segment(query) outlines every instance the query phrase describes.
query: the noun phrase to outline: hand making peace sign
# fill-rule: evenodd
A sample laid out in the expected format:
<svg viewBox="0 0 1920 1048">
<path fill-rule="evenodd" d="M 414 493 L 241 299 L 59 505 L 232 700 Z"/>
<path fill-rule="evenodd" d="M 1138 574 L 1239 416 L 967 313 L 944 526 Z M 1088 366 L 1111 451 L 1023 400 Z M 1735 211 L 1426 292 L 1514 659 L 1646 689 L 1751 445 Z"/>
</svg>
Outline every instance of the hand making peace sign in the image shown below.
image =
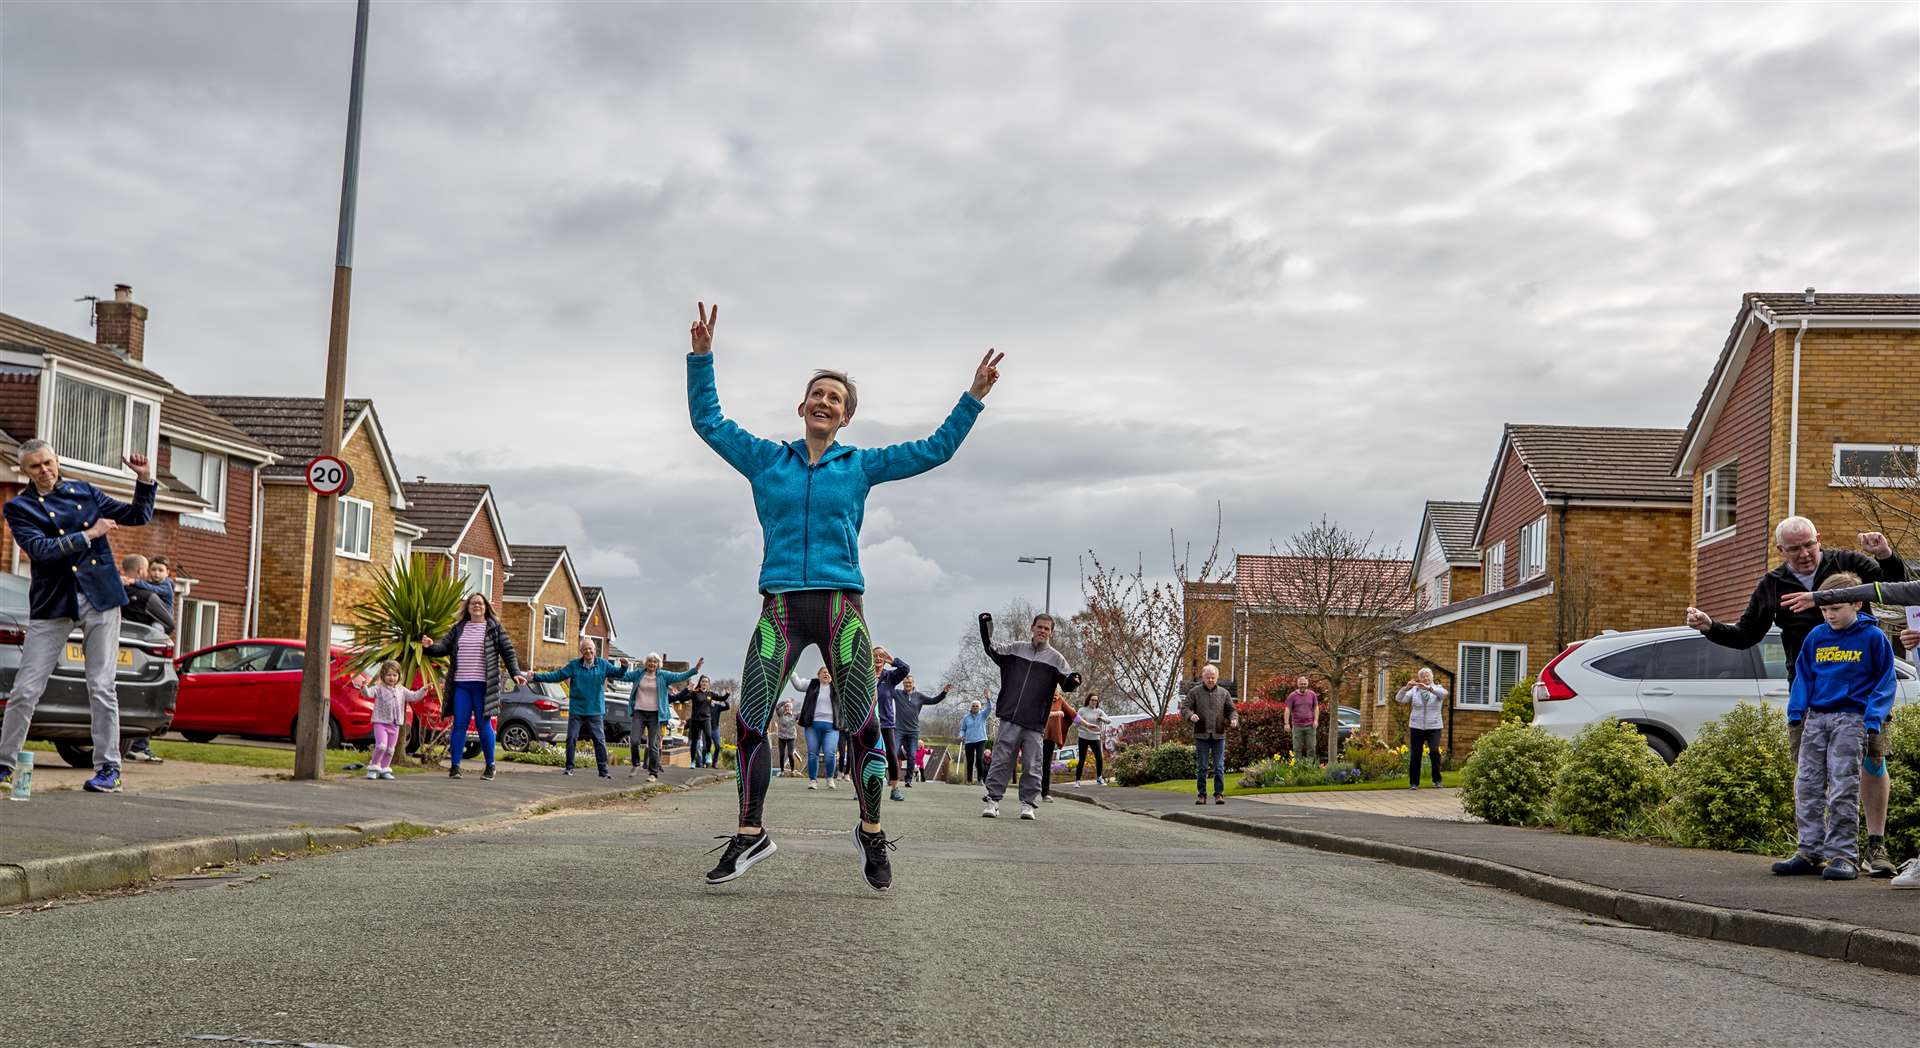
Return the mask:
<svg viewBox="0 0 1920 1048">
<path fill-rule="evenodd" d="M 1005 353 L 996 353 L 991 347 L 983 357 L 977 369 L 969 392 L 976 399 L 982 400 L 991 390 L 1000 377 L 997 365 L 1004 359 Z"/>
<path fill-rule="evenodd" d="M 699 311 L 699 319 L 691 328 L 692 353 L 699 355 L 706 355 L 711 353 L 714 328 L 717 324 L 718 307 L 717 303 L 709 313 L 703 302 L 697 304 Z"/>
</svg>

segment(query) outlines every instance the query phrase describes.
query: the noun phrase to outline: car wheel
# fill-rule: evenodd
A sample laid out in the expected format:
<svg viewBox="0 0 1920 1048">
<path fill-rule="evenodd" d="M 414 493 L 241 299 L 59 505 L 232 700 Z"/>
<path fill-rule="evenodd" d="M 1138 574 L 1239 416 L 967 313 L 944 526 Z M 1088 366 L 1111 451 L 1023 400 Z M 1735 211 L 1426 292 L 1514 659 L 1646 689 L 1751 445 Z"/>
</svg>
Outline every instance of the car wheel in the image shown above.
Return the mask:
<svg viewBox="0 0 1920 1048">
<path fill-rule="evenodd" d="M 94 767 L 93 758 L 93 746 L 89 743 L 57 739 L 54 743 L 56 751 L 69 766 L 80 769 L 90 769 Z"/>
<path fill-rule="evenodd" d="M 482 752 L 482 745 L 478 742 L 468 742 L 463 748 L 462 760 L 471 760 Z"/>
<path fill-rule="evenodd" d="M 1678 748 L 1661 733 L 1641 726 L 1640 731 L 1647 744 L 1666 764 L 1671 765 L 1677 761 L 1678 753 Z"/>
<path fill-rule="evenodd" d="M 337 720 L 330 717 L 327 738 L 327 748 L 332 749 L 342 749 L 345 744 L 344 735 L 341 725 Z"/>
<path fill-rule="evenodd" d="M 216 733 L 199 731 L 183 731 L 181 733 L 186 740 L 193 743 L 202 744 L 211 742 L 216 737 Z"/>
<path fill-rule="evenodd" d="M 524 752 L 530 750 L 533 740 L 532 732 L 529 726 L 519 721 L 511 721 L 503 728 L 500 737 L 500 743 L 507 751 Z"/>
</svg>

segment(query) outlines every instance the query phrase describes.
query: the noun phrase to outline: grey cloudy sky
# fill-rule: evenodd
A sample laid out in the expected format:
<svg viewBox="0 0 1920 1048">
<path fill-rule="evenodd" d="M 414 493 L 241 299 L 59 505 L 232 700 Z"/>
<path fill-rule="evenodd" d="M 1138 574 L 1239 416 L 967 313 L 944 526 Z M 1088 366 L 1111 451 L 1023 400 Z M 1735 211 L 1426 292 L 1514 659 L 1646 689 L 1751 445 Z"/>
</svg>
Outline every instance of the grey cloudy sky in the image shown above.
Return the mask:
<svg viewBox="0 0 1920 1048">
<path fill-rule="evenodd" d="M 1076 553 L 1165 561 L 1166 531 L 1203 532 L 1222 502 L 1229 546 L 1257 552 L 1321 513 L 1410 547 L 1423 498 L 1477 498 L 1504 421 L 1683 426 L 1744 290 L 1920 291 L 1920 6 L 861 6 L 376 3 L 372 12 L 349 392 L 376 398 L 406 472 L 495 484 L 516 542 L 566 542 L 612 595 L 625 646 L 705 654 L 730 669 L 754 615 L 759 541 L 746 485 L 692 434 L 685 417 L 683 352 L 696 298 L 724 304 L 717 346 L 723 404 L 754 432 L 791 438 L 802 380 L 814 366 L 846 367 L 861 381 L 861 413 L 843 437 L 863 445 L 925 435 L 950 407 L 988 344 L 1007 352 L 1003 382 L 953 464 L 875 493 L 862 545 L 876 634 L 907 658 L 943 667 L 970 615 L 1041 587 L 1020 553 L 1056 555 L 1055 607 L 1077 607 Z M 353 17 L 351 4 L 9 4 L 0 15 L 0 309 L 84 335 L 87 314 L 73 299 L 127 281 L 150 308 L 149 362 L 190 392 L 319 394 Z"/>
</svg>

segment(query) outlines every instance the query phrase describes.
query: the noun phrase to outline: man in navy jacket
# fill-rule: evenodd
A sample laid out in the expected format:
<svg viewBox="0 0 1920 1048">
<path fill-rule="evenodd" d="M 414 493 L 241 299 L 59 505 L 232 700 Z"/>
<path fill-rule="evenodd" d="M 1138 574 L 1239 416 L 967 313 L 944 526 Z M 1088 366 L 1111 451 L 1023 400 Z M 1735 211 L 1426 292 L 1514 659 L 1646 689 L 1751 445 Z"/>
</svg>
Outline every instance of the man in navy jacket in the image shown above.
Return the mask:
<svg viewBox="0 0 1920 1048">
<path fill-rule="evenodd" d="M 145 526 L 153 516 L 156 486 L 147 457 L 135 454 L 122 460 L 137 477 L 132 504 L 113 499 L 84 481 L 62 479 L 57 453 L 46 441 L 34 439 L 20 445 L 19 465 L 32 484 L 4 506 L 4 516 L 18 545 L 31 562 L 30 611 L 21 664 L 0 727 L 0 786 L 11 780 L 13 760 L 25 741 L 35 708 L 75 626 L 82 630 L 96 775 L 84 785 L 90 792 L 119 792 L 119 714 L 115 684 L 122 608 L 129 600 L 107 537 L 119 526 Z"/>
</svg>

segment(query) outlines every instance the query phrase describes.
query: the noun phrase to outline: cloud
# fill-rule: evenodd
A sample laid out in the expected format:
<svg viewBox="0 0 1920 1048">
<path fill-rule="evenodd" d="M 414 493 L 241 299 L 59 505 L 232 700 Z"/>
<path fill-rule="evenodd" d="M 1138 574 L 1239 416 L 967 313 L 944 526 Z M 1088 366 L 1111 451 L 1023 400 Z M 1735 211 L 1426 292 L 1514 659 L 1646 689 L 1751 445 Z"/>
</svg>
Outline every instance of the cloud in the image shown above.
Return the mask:
<svg viewBox="0 0 1920 1048">
<path fill-rule="evenodd" d="M 988 345 L 1007 352 L 1003 381 L 952 463 L 871 494 L 864 537 L 870 618 L 901 652 L 943 661 L 976 612 L 1043 597 L 1044 573 L 1018 556 L 1054 555 L 1054 608 L 1076 607 L 1080 553 L 1163 565 L 1170 534 L 1208 539 L 1220 504 L 1228 547 L 1257 552 L 1322 514 L 1409 546 L 1423 499 L 1476 497 L 1506 421 L 1683 426 L 1745 290 L 1920 291 L 1920 32 L 1906 8 L 1843 5 L 1747 7 L 646 5 L 376 5 L 369 52 L 349 360 L 349 390 L 376 399 L 404 473 L 493 483 L 515 542 L 567 542 L 591 584 L 606 585 L 625 645 L 730 658 L 753 628 L 762 542 L 748 484 L 689 431 L 682 364 L 694 300 L 724 304 L 717 359 L 724 409 L 752 433 L 793 440 L 798 387 L 813 366 L 845 367 L 862 382 L 861 414 L 842 439 L 861 446 L 924 438 L 948 413 Z M 190 392 L 318 394 L 322 387 L 352 14 L 350 4 L 11 4 L 0 41 L 1 310 L 87 337 L 87 312 L 72 300 L 126 281 L 149 309 L 148 361 Z"/>
</svg>

